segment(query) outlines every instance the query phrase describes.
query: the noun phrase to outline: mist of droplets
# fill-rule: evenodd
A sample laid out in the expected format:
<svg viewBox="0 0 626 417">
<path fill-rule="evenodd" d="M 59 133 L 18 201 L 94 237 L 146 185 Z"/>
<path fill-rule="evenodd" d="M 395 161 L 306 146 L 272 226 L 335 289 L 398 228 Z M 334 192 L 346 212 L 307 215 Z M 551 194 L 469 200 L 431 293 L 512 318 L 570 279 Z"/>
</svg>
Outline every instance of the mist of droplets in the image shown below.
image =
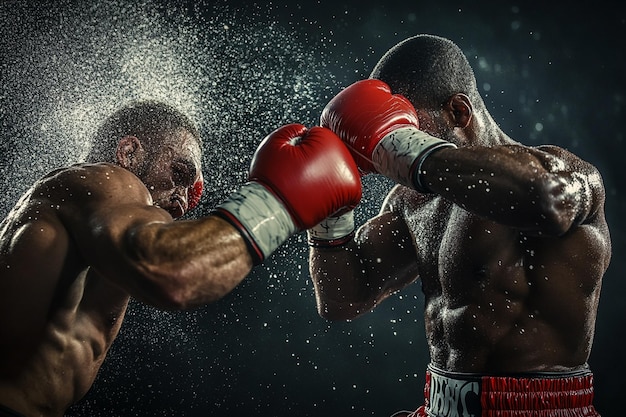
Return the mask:
<svg viewBox="0 0 626 417">
<path fill-rule="evenodd" d="M 255 20 L 242 17 L 240 11 L 218 2 L 198 2 L 190 8 L 144 0 L 139 2 L 103 1 L 92 5 L 61 2 L 55 4 L 10 2 L 2 4 L 2 82 L 1 105 L 3 165 L 2 186 L 13 190 L 9 204 L 39 176 L 53 168 L 80 161 L 88 141 L 100 122 L 115 110 L 133 100 L 154 99 L 172 104 L 190 116 L 199 126 L 205 142 L 205 176 L 209 182 L 208 190 L 225 190 L 212 198 L 210 204 L 219 200 L 243 180 L 252 153 L 264 136 L 284 123 L 299 122 L 309 125 L 316 122 L 325 89 L 332 88 L 331 79 L 313 51 L 303 46 L 287 31 L 261 16 Z"/>
<path fill-rule="evenodd" d="M 197 1 L 188 7 L 156 0 L 106 0 L 88 4 L 66 0 L 57 2 L 3 2 L 0 6 L 0 134 L 0 187 L 6 192 L 0 208 L 4 217 L 24 191 L 41 176 L 58 167 L 80 162 L 97 127 L 110 113 L 134 100 L 160 100 L 179 108 L 197 123 L 204 141 L 203 169 L 207 192 L 194 216 L 203 215 L 245 181 L 249 163 L 259 142 L 269 133 L 285 123 L 299 122 L 312 127 L 329 97 L 341 88 L 326 68 L 322 52 L 300 42 L 291 30 L 272 21 L 269 10 L 259 9 L 246 14 L 224 2 Z M 309 332 L 295 333 L 290 330 L 299 319 L 296 308 L 306 302 L 313 319 L 317 317 L 306 265 L 306 242 L 301 234 L 289 241 L 242 285 L 242 291 L 205 310 L 178 314 L 162 312 L 132 302 L 121 332 L 106 361 L 91 397 L 79 404 L 69 415 L 108 415 L 100 406 L 132 401 L 124 406 L 127 413 L 158 401 L 169 404 L 187 401 L 181 407 L 189 411 L 208 402 L 214 407 L 235 407 L 243 401 L 230 387 L 236 387 L 249 366 L 243 358 L 259 350 L 267 355 L 282 352 L 293 361 L 272 377 L 285 382 L 280 386 L 257 387 L 261 391 L 287 391 L 287 379 L 299 377 L 303 369 L 317 370 L 326 365 L 309 362 L 292 350 L 295 340 L 312 337 Z M 382 196 L 388 184 L 381 178 L 368 178 L 363 203 L 357 213 L 359 219 L 375 213 L 368 196 Z M 263 300 L 251 300 L 245 286 L 262 286 Z M 184 387 L 169 387 L 186 374 L 191 375 Z M 150 373 L 171 375 L 171 380 L 151 380 Z M 284 341 L 269 340 L 270 336 L 285 330 Z M 142 393 L 135 400 L 128 398 L 128 390 Z M 307 319 L 308 327 L 315 329 L 319 322 Z M 211 392 L 212 400 L 196 398 Z M 290 408 L 289 400 L 282 397 L 283 407 Z M 231 340 L 223 342 L 226 333 Z"/>
</svg>

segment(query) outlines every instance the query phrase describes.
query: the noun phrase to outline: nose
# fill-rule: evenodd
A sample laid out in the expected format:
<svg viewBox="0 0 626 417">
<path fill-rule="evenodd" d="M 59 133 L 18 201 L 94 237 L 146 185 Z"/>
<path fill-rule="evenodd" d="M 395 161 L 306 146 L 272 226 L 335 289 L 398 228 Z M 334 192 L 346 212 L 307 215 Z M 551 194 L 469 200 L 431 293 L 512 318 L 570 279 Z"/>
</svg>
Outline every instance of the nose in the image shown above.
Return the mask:
<svg viewBox="0 0 626 417">
<path fill-rule="evenodd" d="M 182 206 L 185 211 L 185 213 L 188 209 L 188 192 L 186 187 L 182 186 L 177 186 L 174 192 L 174 198 L 175 198 L 179 199 Z"/>
</svg>

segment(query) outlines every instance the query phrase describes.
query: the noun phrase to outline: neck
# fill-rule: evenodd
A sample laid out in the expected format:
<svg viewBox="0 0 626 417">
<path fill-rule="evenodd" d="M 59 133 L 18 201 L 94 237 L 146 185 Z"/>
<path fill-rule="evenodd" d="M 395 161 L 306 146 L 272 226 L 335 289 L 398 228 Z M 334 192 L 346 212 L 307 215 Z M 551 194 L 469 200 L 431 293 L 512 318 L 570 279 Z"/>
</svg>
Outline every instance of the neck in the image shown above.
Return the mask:
<svg viewBox="0 0 626 417">
<path fill-rule="evenodd" d="M 475 113 L 475 116 L 472 121 L 472 125 L 467 135 L 468 137 L 468 142 L 473 145 L 490 146 L 505 145 L 515 143 L 515 141 L 502 131 L 499 126 L 488 112 L 484 111 L 479 115 Z"/>
</svg>

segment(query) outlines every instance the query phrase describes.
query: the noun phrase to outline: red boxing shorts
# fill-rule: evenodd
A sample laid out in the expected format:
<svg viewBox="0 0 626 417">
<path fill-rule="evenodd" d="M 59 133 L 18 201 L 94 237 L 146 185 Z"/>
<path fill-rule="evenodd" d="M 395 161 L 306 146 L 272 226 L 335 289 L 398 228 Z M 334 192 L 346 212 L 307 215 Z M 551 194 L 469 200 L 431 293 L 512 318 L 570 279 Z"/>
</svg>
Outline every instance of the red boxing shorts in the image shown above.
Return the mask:
<svg viewBox="0 0 626 417">
<path fill-rule="evenodd" d="M 600 416 L 593 406 L 593 376 L 589 369 L 566 373 L 547 372 L 509 376 L 482 376 L 477 374 L 455 373 L 441 370 L 433 366 L 429 366 L 426 375 L 426 382 L 424 390 L 425 404 L 413 413 L 399 412 L 393 417 L 575 417 Z"/>
</svg>

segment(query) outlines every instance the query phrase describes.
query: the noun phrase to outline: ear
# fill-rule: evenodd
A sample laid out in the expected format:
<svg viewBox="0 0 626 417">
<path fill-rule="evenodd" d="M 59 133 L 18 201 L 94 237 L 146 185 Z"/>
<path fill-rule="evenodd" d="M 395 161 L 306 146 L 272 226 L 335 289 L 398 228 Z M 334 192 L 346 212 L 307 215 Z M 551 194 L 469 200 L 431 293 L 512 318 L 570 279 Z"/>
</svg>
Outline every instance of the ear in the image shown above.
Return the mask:
<svg viewBox="0 0 626 417">
<path fill-rule="evenodd" d="M 447 111 L 449 111 L 454 121 L 454 127 L 459 127 L 463 129 L 469 125 L 473 115 L 473 109 L 471 101 L 467 95 L 461 93 L 457 93 L 451 97 L 445 106 L 444 106 Z"/>
<path fill-rule="evenodd" d="M 122 167 L 132 171 L 135 171 L 143 162 L 145 152 L 138 138 L 134 136 L 126 136 L 121 138 L 116 149 L 116 157 L 118 164 Z"/>
</svg>

